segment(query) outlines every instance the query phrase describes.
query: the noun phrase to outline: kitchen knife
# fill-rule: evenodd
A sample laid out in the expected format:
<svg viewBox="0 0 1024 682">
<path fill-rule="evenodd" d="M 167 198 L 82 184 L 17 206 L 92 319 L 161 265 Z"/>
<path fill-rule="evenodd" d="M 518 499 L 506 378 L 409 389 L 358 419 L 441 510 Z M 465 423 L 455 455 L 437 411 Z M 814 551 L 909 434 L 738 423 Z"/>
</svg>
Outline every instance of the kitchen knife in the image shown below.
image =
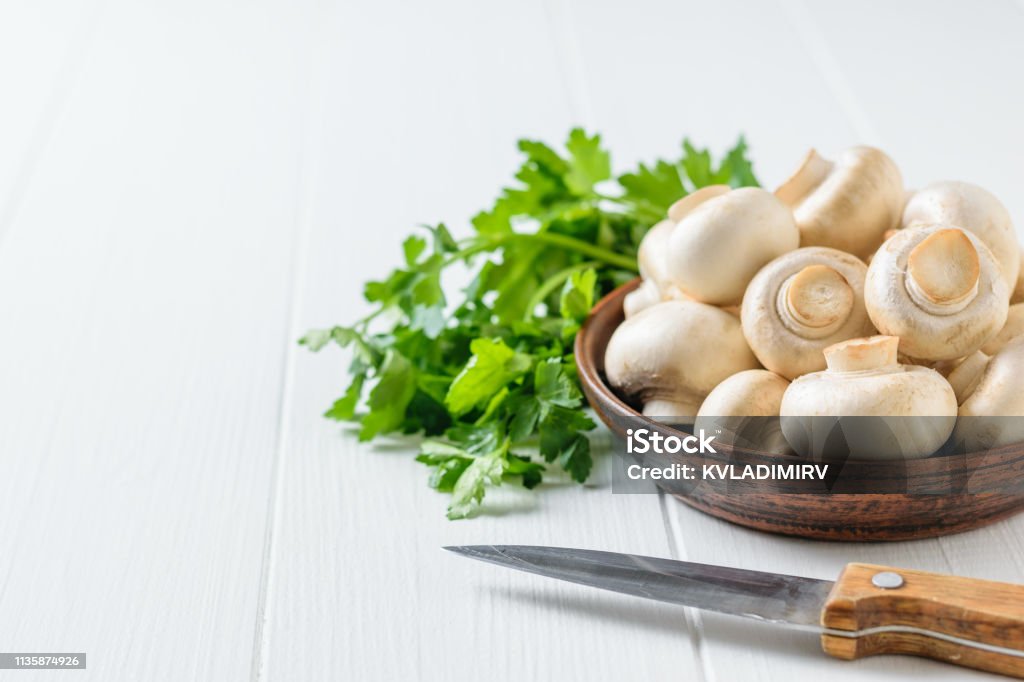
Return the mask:
<svg viewBox="0 0 1024 682">
<path fill-rule="evenodd" d="M 911 654 L 1024 679 L 1024 586 L 858 563 L 848 564 L 835 582 L 831 581 L 642 556 L 589 550 L 536 546 L 480 545 L 445 547 L 457 554 L 515 569 L 621 593 L 763 621 L 818 633 L 825 653 L 844 660 L 879 654 Z"/>
</svg>

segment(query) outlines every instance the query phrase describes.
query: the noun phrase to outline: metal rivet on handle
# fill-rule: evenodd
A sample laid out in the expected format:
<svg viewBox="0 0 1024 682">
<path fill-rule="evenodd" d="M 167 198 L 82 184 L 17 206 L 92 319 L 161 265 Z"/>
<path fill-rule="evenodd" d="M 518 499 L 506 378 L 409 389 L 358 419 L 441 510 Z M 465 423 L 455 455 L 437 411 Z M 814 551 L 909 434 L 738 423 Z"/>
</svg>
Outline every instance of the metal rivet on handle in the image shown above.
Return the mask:
<svg viewBox="0 0 1024 682">
<path fill-rule="evenodd" d="M 871 581 L 874 586 L 884 589 L 895 589 L 901 587 L 904 583 L 902 576 L 894 572 L 890 572 L 886 571 L 877 573 L 872 577 Z"/>
</svg>

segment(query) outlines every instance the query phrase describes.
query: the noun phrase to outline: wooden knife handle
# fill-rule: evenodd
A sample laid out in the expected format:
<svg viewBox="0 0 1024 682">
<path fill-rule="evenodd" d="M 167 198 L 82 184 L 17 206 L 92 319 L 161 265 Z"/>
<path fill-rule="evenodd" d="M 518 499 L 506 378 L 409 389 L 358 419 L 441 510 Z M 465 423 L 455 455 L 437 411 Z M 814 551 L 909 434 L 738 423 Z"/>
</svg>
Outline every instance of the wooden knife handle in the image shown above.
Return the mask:
<svg viewBox="0 0 1024 682">
<path fill-rule="evenodd" d="M 865 564 L 847 564 L 828 597 L 822 613 L 822 625 L 827 629 L 863 633 L 856 637 L 822 634 L 822 646 L 826 653 L 841 659 L 853 659 L 878 654 L 910 654 L 1024 679 L 1024 586 Z M 1017 651 L 1020 655 L 972 646 L 971 644 Z M 863 632 L 876 628 L 895 627 L 903 631 Z M 919 631 L 937 633 L 938 638 Z"/>
</svg>

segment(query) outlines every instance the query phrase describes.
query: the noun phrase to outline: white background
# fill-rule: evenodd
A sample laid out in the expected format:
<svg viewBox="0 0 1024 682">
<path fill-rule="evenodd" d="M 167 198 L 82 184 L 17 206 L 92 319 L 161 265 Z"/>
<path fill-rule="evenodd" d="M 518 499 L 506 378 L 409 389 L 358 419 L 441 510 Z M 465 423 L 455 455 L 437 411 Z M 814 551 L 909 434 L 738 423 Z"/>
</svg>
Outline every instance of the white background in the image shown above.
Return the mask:
<svg viewBox="0 0 1024 682">
<path fill-rule="evenodd" d="M 508 542 L 602 548 L 832 578 L 855 559 L 1024 583 L 1024 517 L 960 536 L 888 545 L 828 544 L 769 536 L 737 528 L 658 496 L 612 496 L 602 469 L 587 488 L 553 481 L 538 494 L 507 490 L 489 497 L 485 515 L 471 521 L 445 521 L 446 498 L 430 490 L 410 440 L 360 446 L 348 430 L 318 416 L 344 386 L 343 353 L 308 354 L 293 342 L 308 327 L 350 321 L 365 312 L 360 285 L 398 263 L 400 238 L 419 222 L 448 221 L 459 236 L 516 168 L 519 135 L 559 142 L 573 123 L 603 132 L 619 171 L 642 159 L 672 155 L 684 133 L 720 151 L 745 131 L 763 183 L 775 186 L 812 144 L 828 155 L 858 141 L 881 145 L 897 160 L 910 187 L 941 178 L 972 180 L 996 192 L 1024 226 L 1024 5 L 1012 2 L 803 2 L 550 0 L 397 2 L 4 0 L 0 13 L 0 651 L 87 651 L 88 672 L 6 673 L 1 679 L 182 680 L 744 680 L 983 679 L 983 675 L 914 659 L 881 658 L 848 664 L 825 658 L 809 635 L 609 594 L 478 564 L 442 552 L 442 544 Z"/>
</svg>

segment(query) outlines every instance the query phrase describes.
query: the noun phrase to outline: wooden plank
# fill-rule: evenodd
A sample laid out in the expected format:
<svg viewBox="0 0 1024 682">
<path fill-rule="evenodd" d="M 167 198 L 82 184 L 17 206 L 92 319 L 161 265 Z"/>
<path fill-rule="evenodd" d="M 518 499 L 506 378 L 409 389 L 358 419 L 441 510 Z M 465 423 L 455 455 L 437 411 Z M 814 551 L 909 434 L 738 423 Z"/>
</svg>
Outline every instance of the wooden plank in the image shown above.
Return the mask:
<svg viewBox="0 0 1024 682">
<path fill-rule="evenodd" d="M 8 651 L 85 651 L 91 679 L 182 680 L 241 680 L 249 677 L 283 369 L 296 216 L 299 202 L 301 132 L 307 99 L 309 7 L 298 3 L 266 3 L 258 7 L 225 2 L 161 4 L 111 2 L 103 16 L 64 110 L 39 159 L 0 252 L 0 452 L 6 472 L 0 485 L 0 611 L 0 638 Z"/>
<path fill-rule="evenodd" d="M 587 679 L 592 680 L 667 679 L 699 668 L 689 645 L 684 611 L 482 565 L 443 552 L 442 545 L 505 542 L 611 548 L 663 556 L 668 550 L 658 498 L 611 496 L 604 470 L 587 489 L 555 479 L 539 494 L 505 488 L 489 495 L 484 515 L 469 521 L 451 522 L 444 519 L 445 498 L 426 487 L 427 470 L 412 461 L 415 443 L 402 439 L 375 445 L 358 444 L 351 430 L 326 422 L 318 416 L 343 389 L 343 354 L 325 350 L 318 358 L 298 349 L 282 464 L 259 679 Z M 362 313 L 361 282 L 384 274 L 399 261 L 399 242 L 416 223 L 445 219 L 461 235 L 467 234 L 468 217 L 491 200 L 517 164 L 514 139 L 525 134 L 559 142 L 572 122 L 561 62 L 540 3 L 487 4 L 451 0 L 428 4 L 385 2 L 360 7 L 341 5 L 325 23 L 331 36 L 317 168 L 295 337 L 308 327 L 355 319 Z"/>
</svg>

